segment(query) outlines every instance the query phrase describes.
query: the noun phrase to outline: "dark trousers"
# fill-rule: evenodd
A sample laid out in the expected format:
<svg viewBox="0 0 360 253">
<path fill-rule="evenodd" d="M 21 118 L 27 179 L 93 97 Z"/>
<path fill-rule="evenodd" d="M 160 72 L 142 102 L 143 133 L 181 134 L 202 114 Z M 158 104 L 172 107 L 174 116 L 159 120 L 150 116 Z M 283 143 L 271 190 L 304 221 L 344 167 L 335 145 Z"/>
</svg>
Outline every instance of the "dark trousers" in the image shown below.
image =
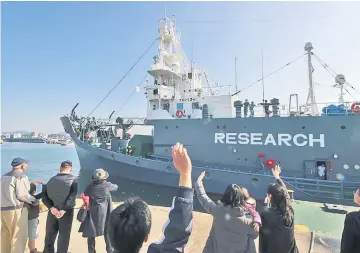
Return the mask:
<svg viewBox="0 0 360 253">
<path fill-rule="evenodd" d="M 91 253 L 96 253 L 95 244 L 95 238 L 93 237 L 87 239 L 88 243 L 88 252 Z M 106 251 L 107 253 L 111 253 L 113 252 L 112 248 L 110 244 L 109 237 L 107 234 L 104 234 L 104 238 L 106 246 Z"/>
<path fill-rule="evenodd" d="M 47 217 L 46 225 L 46 229 L 45 244 L 43 253 L 55 253 L 54 246 L 55 241 L 58 233 L 59 233 L 57 244 L 57 253 L 68 253 L 68 250 L 72 225 L 73 220 L 74 210 L 73 209 L 66 211 L 66 213 L 58 220 L 49 210 Z"/>
</svg>

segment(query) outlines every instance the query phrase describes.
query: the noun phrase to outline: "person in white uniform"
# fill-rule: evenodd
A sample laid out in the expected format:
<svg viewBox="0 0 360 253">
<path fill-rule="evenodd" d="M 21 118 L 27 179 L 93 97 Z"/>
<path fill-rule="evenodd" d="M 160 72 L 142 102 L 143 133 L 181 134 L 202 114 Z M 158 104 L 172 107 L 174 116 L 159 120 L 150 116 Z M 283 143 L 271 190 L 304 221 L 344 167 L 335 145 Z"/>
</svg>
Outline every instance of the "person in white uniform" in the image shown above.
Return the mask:
<svg viewBox="0 0 360 253">
<path fill-rule="evenodd" d="M 318 166 L 318 175 L 320 180 L 324 180 L 325 178 L 325 169 L 326 169 L 324 164 L 320 164 L 322 165 Z"/>
</svg>

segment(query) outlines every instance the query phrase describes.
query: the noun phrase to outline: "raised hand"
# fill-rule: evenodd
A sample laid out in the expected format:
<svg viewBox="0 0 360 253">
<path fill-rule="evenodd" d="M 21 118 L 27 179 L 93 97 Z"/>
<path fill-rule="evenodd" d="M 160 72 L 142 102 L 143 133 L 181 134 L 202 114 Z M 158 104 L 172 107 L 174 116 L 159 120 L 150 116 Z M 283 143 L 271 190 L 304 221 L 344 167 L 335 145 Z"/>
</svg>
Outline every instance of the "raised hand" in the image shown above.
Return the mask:
<svg viewBox="0 0 360 253">
<path fill-rule="evenodd" d="M 202 181 L 206 173 L 207 172 L 203 171 L 198 178 L 197 181 L 200 182 Z"/>
<path fill-rule="evenodd" d="M 191 160 L 190 159 L 187 153 L 186 147 L 185 149 L 183 146 L 183 144 L 178 143 L 177 142 L 173 148 L 172 153 L 173 162 L 175 167 L 179 172 L 181 174 L 191 174 L 192 168 Z"/>
<path fill-rule="evenodd" d="M 175 167 L 179 172 L 180 173 L 179 186 L 190 188 L 192 188 L 192 182 L 191 178 L 192 166 L 191 161 L 187 153 L 186 147 L 185 149 L 182 144 L 178 143 L 175 143 L 177 144 L 173 147 L 172 154 L 173 162 Z"/>
<path fill-rule="evenodd" d="M 276 164 L 274 168 L 272 168 L 272 172 L 273 176 L 277 179 L 280 178 L 281 169 L 280 165 Z"/>
</svg>

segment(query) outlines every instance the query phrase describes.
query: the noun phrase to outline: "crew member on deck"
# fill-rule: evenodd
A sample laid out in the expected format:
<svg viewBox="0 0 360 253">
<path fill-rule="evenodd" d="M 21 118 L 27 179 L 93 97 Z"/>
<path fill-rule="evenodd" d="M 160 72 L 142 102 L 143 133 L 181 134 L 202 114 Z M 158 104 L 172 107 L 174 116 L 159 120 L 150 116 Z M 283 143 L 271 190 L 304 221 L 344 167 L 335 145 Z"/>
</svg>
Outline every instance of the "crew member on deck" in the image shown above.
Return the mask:
<svg viewBox="0 0 360 253">
<path fill-rule="evenodd" d="M 264 102 L 259 104 L 262 105 L 264 108 L 265 113 L 265 117 L 269 117 L 270 113 L 269 109 L 270 103 L 267 102 L 267 100 L 264 100 Z"/>
<path fill-rule="evenodd" d="M 250 104 L 248 100 L 249 99 L 245 99 L 244 106 L 244 117 L 247 118 L 249 106 Z"/>
<path fill-rule="evenodd" d="M 254 117 L 254 108 L 255 106 L 254 101 L 252 101 L 249 107 L 250 111 L 250 117 Z"/>
<path fill-rule="evenodd" d="M 318 175 L 320 180 L 324 180 L 325 178 L 325 169 L 326 169 L 324 164 L 320 164 L 322 165 L 319 165 L 317 169 L 318 171 Z"/>
</svg>

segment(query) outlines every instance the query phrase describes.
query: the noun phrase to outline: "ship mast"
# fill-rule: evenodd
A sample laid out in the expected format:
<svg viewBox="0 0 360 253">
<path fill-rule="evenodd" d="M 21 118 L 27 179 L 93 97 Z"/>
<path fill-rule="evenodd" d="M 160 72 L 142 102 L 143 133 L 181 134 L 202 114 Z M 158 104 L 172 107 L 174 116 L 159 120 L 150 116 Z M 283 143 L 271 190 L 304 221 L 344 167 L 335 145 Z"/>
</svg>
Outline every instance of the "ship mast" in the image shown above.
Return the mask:
<svg viewBox="0 0 360 253">
<path fill-rule="evenodd" d="M 309 42 L 305 44 L 305 51 L 307 52 L 308 58 L 308 65 L 309 85 L 309 91 L 306 103 L 306 108 L 309 108 L 310 106 L 310 113 L 311 115 L 315 115 L 318 113 L 318 109 L 317 109 L 314 91 L 313 84 L 312 74 L 314 70 L 312 66 L 311 59 L 312 52 L 313 47 L 311 43 L 312 42 Z"/>
<path fill-rule="evenodd" d="M 236 92 L 238 92 L 237 77 L 237 58 L 235 58 L 235 86 Z"/>
</svg>

